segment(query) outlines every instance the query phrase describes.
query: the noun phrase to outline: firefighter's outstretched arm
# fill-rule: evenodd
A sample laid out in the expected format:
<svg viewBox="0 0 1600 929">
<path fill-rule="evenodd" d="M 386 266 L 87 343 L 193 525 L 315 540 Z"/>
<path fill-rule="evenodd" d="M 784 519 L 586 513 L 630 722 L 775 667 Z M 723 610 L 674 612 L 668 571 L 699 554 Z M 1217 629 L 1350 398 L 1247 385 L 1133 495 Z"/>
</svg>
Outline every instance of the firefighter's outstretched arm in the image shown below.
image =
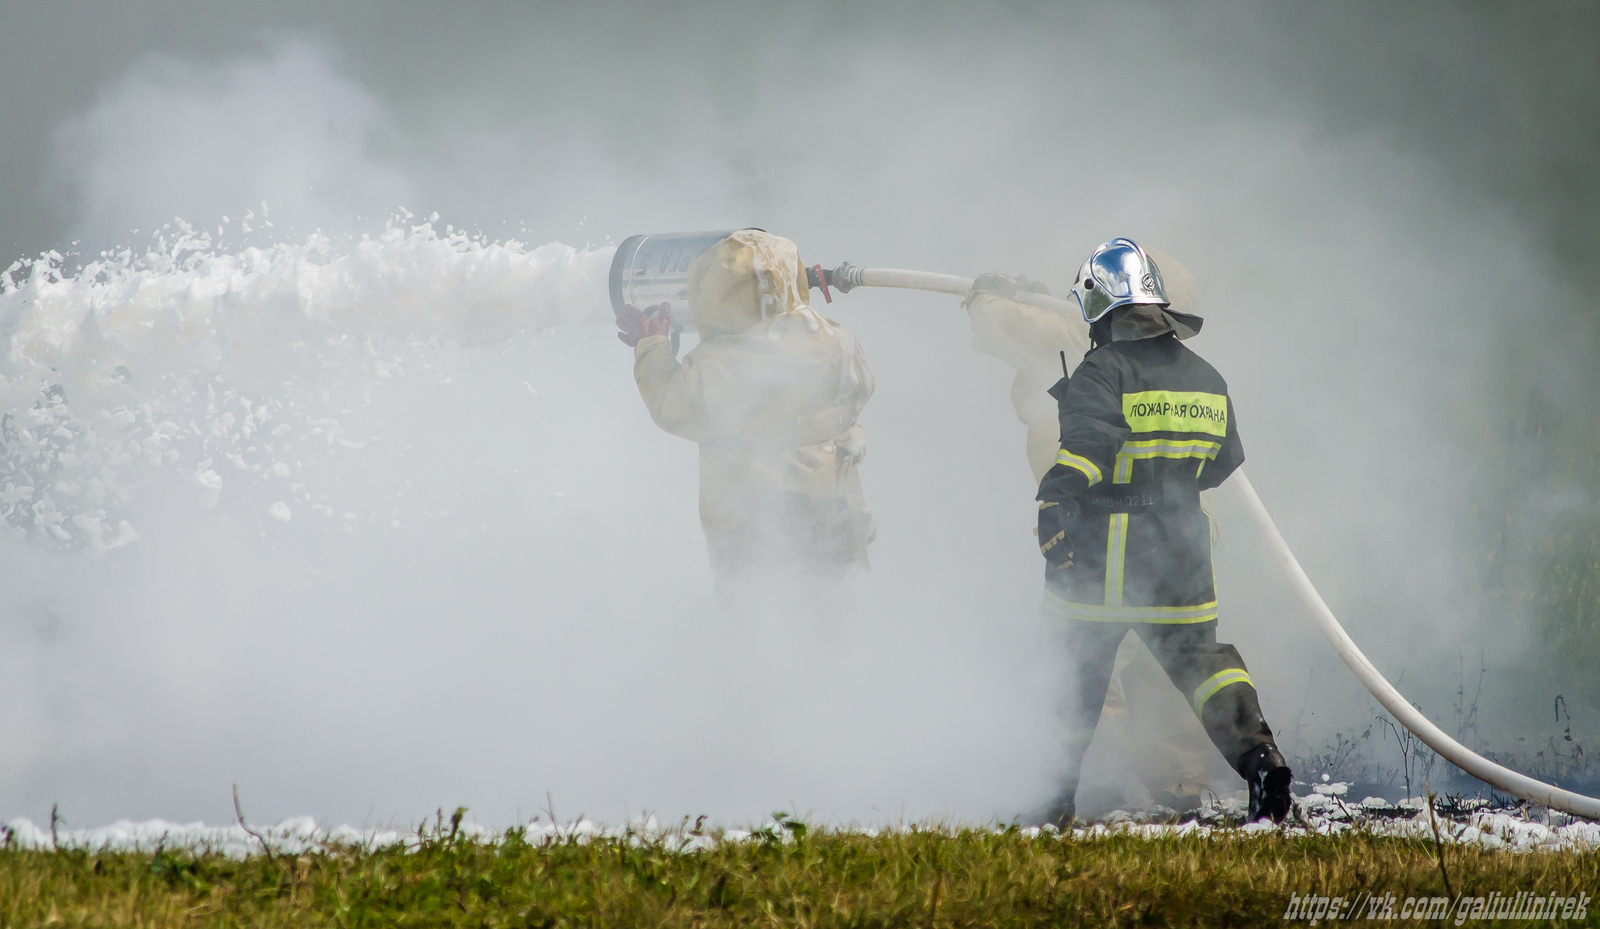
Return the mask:
<svg viewBox="0 0 1600 929">
<path fill-rule="evenodd" d="M 704 391 L 697 367 L 690 358 L 679 363 L 670 339 L 671 316 L 669 305 L 663 304 L 646 313 L 630 305 L 618 317 L 619 339 L 635 349 L 634 376 L 642 397 L 654 421 L 663 430 L 696 441 L 701 439 Z"/>
<path fill-rule="evenodd" d="M 1075 500 L 1090 487 L 1111 477 L 1116 456 L 1130 432 L 1121 407 L 1121 390 L 1116 373 L 1103 364 L 1096 353 L 1089 356 L 1070 380 L 1064 393 L 1059 396 L 1061 442 L 1055 463 L 1041 482 L 1037 499 L 1057 503 Z"/>
</svg>

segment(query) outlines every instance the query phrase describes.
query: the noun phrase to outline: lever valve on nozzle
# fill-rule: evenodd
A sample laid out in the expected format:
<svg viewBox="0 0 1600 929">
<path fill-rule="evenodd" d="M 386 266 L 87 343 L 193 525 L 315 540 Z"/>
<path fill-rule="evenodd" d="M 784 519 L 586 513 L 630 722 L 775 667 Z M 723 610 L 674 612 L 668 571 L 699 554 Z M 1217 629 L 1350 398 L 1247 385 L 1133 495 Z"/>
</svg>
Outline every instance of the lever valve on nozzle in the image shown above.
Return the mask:
<svg viewBox="0 0 1600 929">
<path fill-rule="evenodd" d="M 808 282 L 811 287 L 823 289 L 826 302 L 832 303 L 828 288 L 835 289 L 842 293 L 846 293 L 858 286 L 862 286 L 861 269 L 845 261 L 839 267 L 832 269 L 823 269 L 819 264 L 807 269 Z"/>
</svg>

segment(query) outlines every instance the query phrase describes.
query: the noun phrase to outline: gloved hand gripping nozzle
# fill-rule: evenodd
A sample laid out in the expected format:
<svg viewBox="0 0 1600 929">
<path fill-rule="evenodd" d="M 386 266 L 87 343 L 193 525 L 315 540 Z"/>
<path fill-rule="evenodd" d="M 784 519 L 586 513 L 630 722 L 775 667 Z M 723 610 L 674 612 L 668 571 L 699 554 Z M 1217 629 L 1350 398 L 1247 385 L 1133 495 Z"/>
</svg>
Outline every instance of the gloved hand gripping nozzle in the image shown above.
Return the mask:
<svg viewBox="0 0 1600 929">
<path fill-rule="evenodd" d="M 621 312 L 616 314 L 616 319 L 619 330 L 617 334 L 619 340 L 629 347 L 636 347 L 638 342 L 643 338 L 654 335 L 666 335 L 671 339 L 674 355 L 677 350 L 677 336 L 670 312 L 670 304 L 662 303 L 642 310 L 628 303 Z"/>
</svg>

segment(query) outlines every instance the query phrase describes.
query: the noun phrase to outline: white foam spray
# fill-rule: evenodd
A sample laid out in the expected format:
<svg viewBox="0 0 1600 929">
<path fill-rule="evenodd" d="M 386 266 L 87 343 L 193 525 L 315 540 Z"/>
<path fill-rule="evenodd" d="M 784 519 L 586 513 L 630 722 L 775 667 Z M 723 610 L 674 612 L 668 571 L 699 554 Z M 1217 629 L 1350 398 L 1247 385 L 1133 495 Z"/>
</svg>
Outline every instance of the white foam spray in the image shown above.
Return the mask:
<svg viewBox="0 0 1600 929">
<path fill-rule="evenodd" d="M 312 499 L 304 462 L 308 450 L 355 450 L 384 438 L 359 424 L 374 394 L 402 373 L 424 377 L 440 344 L 480 345 L 501 342 L 513 334 L 598 317 L 606 312 L 603 280 L 611 249 L 580 251 L 557 243 L 531 249 L 518 242 L 489 242 L 452 230 L 442 236 L 427 222 L 409 227 L 394 223 L 381 235 L 341 247 L 318 233 L 299 243 L 216 252 L 209 233 L 181 224 L 149 251 L 106 253 L 69 275 L 59 252 L 13 264 L 0 281 L 0 324 L 9 348 L 0 366 L 0 404 L 5 452 L 0 468 L 0 516 L 13 534 L 55 547 L 120 548 L 137 538 L 138 530 L 120 511 L 158 469 L 183 475 L 204 507 L 215 508 L 225 487 L 274 499 L 261 515 L 289 523 L 299 501 Z"/>
</svg>

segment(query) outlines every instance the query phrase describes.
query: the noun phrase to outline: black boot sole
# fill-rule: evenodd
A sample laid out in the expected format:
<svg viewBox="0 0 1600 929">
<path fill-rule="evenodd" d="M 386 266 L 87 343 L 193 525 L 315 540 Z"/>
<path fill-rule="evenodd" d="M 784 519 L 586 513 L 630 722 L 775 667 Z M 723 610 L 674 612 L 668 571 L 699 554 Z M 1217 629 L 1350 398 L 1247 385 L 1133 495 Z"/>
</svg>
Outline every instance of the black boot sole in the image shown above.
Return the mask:
<svg viewBox="0 0 1600 929">
<path fill-rule="evenodd" d="M 1268 773 L 1263 781 L 1261 813 L 1270 817 L 1275 824 L 1283 822 L 1288 816 L 1292 802 L 1290 787 L 1292 780 L 1292 771 L 1286 767 L 1279 767 Z"/>
</svg>

